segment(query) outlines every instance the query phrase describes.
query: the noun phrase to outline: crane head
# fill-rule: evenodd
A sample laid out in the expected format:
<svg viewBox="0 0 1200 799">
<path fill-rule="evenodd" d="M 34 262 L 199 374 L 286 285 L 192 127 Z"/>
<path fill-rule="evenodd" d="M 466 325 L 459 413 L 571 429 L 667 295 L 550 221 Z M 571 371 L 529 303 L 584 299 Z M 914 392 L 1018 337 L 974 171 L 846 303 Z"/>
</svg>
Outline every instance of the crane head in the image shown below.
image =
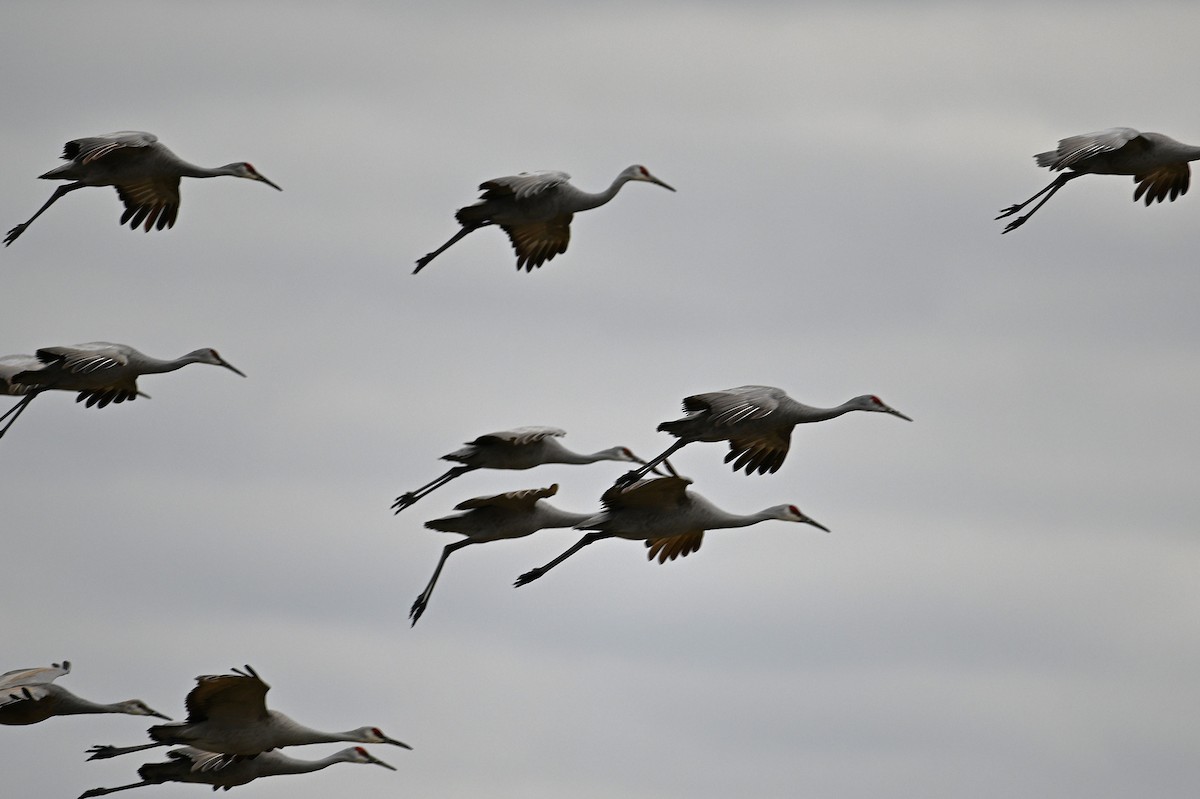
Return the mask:
<svg viewBox="0 0 1200 799">
<path fill-rule="evenodd" d="M 887 413 L 912 422 L 911 418 L 889 406 L 875 395 L 867 395 L 856 399 L 862 403 L 862 410 Z"/>
<path fill-rule="evenodd" d="M 777 508 L 779 512 L 776 518 L 786 521 L 805 523 L 813 526 L 828 533 L 831 530 L 803 513 L 794 505 L 784 505 Z"/>
<path fill-rule="evenodd" d="M 673 192 L 676 191 L 673 187 L 652 175 L 644 166 L 638 165 L 634 165 L 627 168 L 623 174 L 630 180 L 649 182 L 663 187 Z"/>
<path fill-rule="evenodd" d="M 249 162 L 241 162 L 230 165 L 231 171 L 234 176 L 258 181 L 266 184 L 282 192 L 282 188 L 262 175 Z"/>
</svg>

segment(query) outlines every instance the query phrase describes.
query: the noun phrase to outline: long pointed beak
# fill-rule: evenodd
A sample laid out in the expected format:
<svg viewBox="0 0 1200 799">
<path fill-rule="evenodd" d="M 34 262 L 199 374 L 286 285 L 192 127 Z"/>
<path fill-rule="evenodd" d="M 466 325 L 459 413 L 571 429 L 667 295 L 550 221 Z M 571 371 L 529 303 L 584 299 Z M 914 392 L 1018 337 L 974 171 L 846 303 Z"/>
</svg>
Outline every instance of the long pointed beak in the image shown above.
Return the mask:
<svg viewBox="0 0 1200 799">
<path fill-rule="evenodd" d="M 390 770 L 397 771 L 395 767 L 375 757 L 369 753 L 366 753 L 366 758 L 367 756 L 369 762 L 377 765 L 381 766 Z"/>
<path fill-rule="evenodd" d="M 229 363 L 220 358 L 220 365 L 224 367 L 245 378 L 246 377 L 245 373 L 244 373 Z"/>
<path fill-rule="evenodd" d="M 172 720 L 170 716 L 151 710 L 150 715 L 162 719 L 170 721 Z"/>
<path fill-rule="evenodd" d="M 887 412 L 898 417 L 908 421 L 913 421 L 910 417 L 890 407 L 887 407 Z"/>
<path fill-rule="evenodd" d="M 649 174 L 646 180 L 674 192 L 677 190 L 665 182 Z"/>
<path fill-rule="evenodd" d="M 257 176 L 257 180 L 263 182 L 279 191 L 282 191 L 281 187 L 265 177 L 260 174 Z"/>
<path fill-rule="evenodd" d="M 407 744 L 397 740 L 389 738 L 384 738 L 383 742 L 389 744 L 398 746 L 405 749 L 412 750 L 411 746 Z"/>
<path fill-rule="evenodd" d="M 808 517 L 806 517 L 802 520 L 806 523 L 818 528 L 827 533 L 831 533 L 831 530 L 820 523 Z"/>
</svg>

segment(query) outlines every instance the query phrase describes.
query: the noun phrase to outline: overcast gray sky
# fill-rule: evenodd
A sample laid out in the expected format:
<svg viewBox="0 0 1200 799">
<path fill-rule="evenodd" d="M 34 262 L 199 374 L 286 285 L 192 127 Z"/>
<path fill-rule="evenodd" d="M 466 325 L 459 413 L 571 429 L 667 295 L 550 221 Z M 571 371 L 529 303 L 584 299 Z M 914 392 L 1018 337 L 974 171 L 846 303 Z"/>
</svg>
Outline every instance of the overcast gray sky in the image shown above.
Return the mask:
<svg viewBox="0 0 1200 799">
<path fill-rule="evenodd" d="M 122 129 L 151 130 L 184 159 L 211 166 L 247 159 L 285 191 L 229 179 L 185 181 L 177 227 L 148 234 L 121 229 L 114 191 L 92 188 L 66 196 L 0 255 L 0 354 L 107 339 L 165 358 L 210 345 L 250 377 L 199 365 L 141 382 L 152 398 L 97 412 L 62 394 L 41 396 L 0 444 L 4 542 L 2 670 L 73 660 L 63 686 L 102 702 L 137 697 L 179 720 L 194 677 L 250 662 L 272 686 L 270 705 L 319 728 L 379 726 L 415 751 L 373 749 L 400 772 L 346 766 L 237 788 L 246 797 L 780 798 L 1189 797 L 1199 781 L 1197 524 L 1200 195 L 1145 209 L 1127 177 L 1088 177 L 1072 183 L 1022 229 L 1004 237 L 994 215 L 1051 179 L 1030 157 L 1066 136 L 1124 124 L 1200 143 L 1195 81 L 1200 9 L 1177 3 L 313 3 L 10 2 L 1 27 L 0 229 L 27 219 L 55 187 L 35 177 L 56 165 L 65 140 Z M 520 591 L 511 580 L 574 542 L 568 529 L 466 549 L 451 557 L 424 618 L 410 629 L 406 614 L 450 537 L 421 526 L 470 496 L 560 483 L 557 506 L 584 512 L 626 467 L 614 463 L 468 475 L 395 517 L 391 499 L 441 473 L 439 457 L 482 433 L 530 423 L 565 427 L 565 445 L 587 452 L 622 443 L 647 458 L 671 442 L 655 425 L 678 416 L 683 396 L 748 383 L 776 384 L 804 403 L 826 406 L 874 392 L 916 421 L 860 413 L 797 430 L 788 462 L 772 477 L 731 474 L 718 444 L 688 446 L 674 461 L 708 499 L 735 512 L 792 502 L 834 531 L 775 522 L 711 534 L 699 554 L 659 567 L 633 541 L 602 542 Z M 576 217 L 570 250 L 533 274 L 517 273 L 507 239 L 495 228 L 472 234 L 415 277 L 412 262 L 448 238 L 481 180 L 526 170 L 561 169 L 592 191 L 638 162 L 679 190 L 632 183 L 608 206 Z M 73 798 L 86 788 L 131 782 L 144 756 L 85 763 L 88 745 L 144 741 L 143 718 L 96 715 L 0 729 L 4 795 Z M 164 786 L 155 795 L 201 795 L 202 786 Z M 319 758 L 335 745 L 292 750 Z"/>
</svg>

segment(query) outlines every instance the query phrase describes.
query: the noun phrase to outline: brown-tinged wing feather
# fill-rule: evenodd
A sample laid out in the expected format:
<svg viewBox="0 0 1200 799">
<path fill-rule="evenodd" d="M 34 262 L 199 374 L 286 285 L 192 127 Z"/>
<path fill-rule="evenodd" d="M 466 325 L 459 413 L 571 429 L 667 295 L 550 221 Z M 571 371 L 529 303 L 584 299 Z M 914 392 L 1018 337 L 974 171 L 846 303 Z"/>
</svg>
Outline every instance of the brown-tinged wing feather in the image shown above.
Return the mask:
<svg viewBox="0 0 1200 799">
<path fill-rule="evenodd" d="M 1190 180 L 1190 169 L 1186 162 L 1161 167 L 1147 174 L 1136 175 L 1134 179 L 1137 183 L 1133 198 L 1135 202 L 1144 195 L 1147 206 L 1154 202 L 1161 202 L 1169 198 L 1171 202 L 1188 191 Z"/>
<path fill-rule="evenodd" d="M 648 549 L 647 556 L 648 560 L 657 559 L 660 564 L 698 551 L 701 546 L 703 538 L 703 529 L 667 538 L 649 539 L 644 543 Z"/>
<path fill-rule="evenodd" d="M 144 222 L 143 229 L 148 232 L 153 226 L 159 230 L 172 227 L 176 220 L 180 203 L 179 187 L 180 181 L 178 176 L 146 179 L 135 183 L 126 183 L 115 186 L 118 196 L 126 207 L 120 219 L 120 224 L 129 223 L 131 229 L 135 229 Z"/>
<path fill-rule="evenodd" d="M 552 219 L 515 225 L 502 225 L 517 255 L 517 268 L 529 271 L 552 259 L 556 255 L 566 251 L 570 237 L 569 225 L 573 214 L 566 214 Z"/>
</svg>

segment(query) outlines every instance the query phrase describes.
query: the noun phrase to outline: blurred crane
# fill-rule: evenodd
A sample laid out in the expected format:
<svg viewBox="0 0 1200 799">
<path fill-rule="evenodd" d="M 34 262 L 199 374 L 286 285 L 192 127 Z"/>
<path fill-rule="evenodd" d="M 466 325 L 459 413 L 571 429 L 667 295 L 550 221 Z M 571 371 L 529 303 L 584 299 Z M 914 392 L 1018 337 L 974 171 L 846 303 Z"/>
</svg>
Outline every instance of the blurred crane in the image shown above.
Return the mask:
<svg viewBox="0 0 1200 799">
<path fill-rule="evenodd" d="M 185 700 L 188 714 L 186 722 L 152 726 L 148 731 L 154 743 L 127 747 L 96 746 L 89 749 L 89 760 L 110 758 L 131 752 L 167 745 L 184 745 L 227 756 L 226 760 L 252 756 L 284 746 L 331 742 L 382 743 L 412 749 L 407 744 L 386 737 L 378 727 L 364 727 L 344 732 L 325 732 L 303 726 L 277 711 L 267 709 L 264 699 L 269 687 L 249 665 L 243 670 L 233 668 L 234 674 L 200 676 Z"/>
<path fill-rule="evenodd" d="M 93 788 L 82 793 L 78 799 L 85 799 L 130 789 L 172 782 L 207 784 L 225 790 L 245 784 L 262 777 L 315 772 L 337 763 L 375 764 L 394 771 L 394 767 L 376 758 L 361 747 L 347 748 L 321 759 L 309 760 L 293 758 L 276 751 L 264 752 L 252 758 L 230 761 L 224 755 L 205 751 L 191 747 L 183 747 L 167 752 L 167 762 L 145 764 L 137 770 L 142 782 L 109 788 Z"/>
<path fill-rule="evenodd" d="M 479 468 L 522 470 L 549 463 L 575 464 L 588 464 L 600 461 L 619 461 L 645 463 L 627 448 L 619 446 L 588 454 L 574 453 L 554 439 L 567 435 L 564 430 L 552 427 L 528 426 L 481 435 L 464 447 L 446 455 L 440 459 L 464 464 L 453 468 L 426 485 L 397 497 L 391 508 L 398 513 L 441 486 L 462 475 Z"/>
<path fill-rule="evenodd" d="M 594 514 L 564 512 L 543 500 L 557 493 L 558 485 L 554 484 L 547 488 L 521 490 L 470 499 L 458 504 L 454 509 L 468 512 L 425 522 L 425 528 L 445 532 L 460 533 L 467 538 L 446 545 L 428 584 L 413 604 L 410 613 L 411 623 L 415 624 L 424 612 L 447 557 L 454 551 L 473 544 L 524 537 L 542 529 L 569 527 L 579 524 Z"/>
<path fill-rule="evenodd" d="M 606 190 L 598 193 L 584 192 L 569 184 L 570 174 L 557 171 L 542 171 L 492 179 L 480 185 L 481 201 L 456 211 L 456 219 L 463 227 L 446 243 L 418 260 L 414 275 L 440 254 L 472 231 L 491 225 L 499 225 L 507 234 L 517 255 L 517 269 L 531 270 L 567 250 L 570 236 L 570 223 L 574 213 L 598 207 L 613 199 L 626 182 L 641 181 L 655 184 L 675 192 L 674 188 L 650 174 L 644 166 L 634 165 L 623 170 Z"/>
<path fill-rule="evenodd" d="M 41 722 L 53 716 L 112 713 L 156 717 L 169 720 L 169 717 L 150 709 L 142 700 L 132 699 L 110 704 L 96 703 L 82 698 L 53 683 L 56 679 L 70 672 L 70 662 L 65 660 L 60 664 L 56 663 L 51 666 L 10 671 L 0 676 L 0 725 L 26 725 Z"/>
<path fill-rule="evenodd" d="M 514 583 L 518 587 L 534 581 L 584 547 L 602 539 L 614 537 L 645 541 L 648 559 L 663 563 L 696 551 L 700 548 L 705 530 L 750 526 L 766 520 L 779 520 L 809 524 L 827 532 L 827 528 L 805 515 L 794 505 L 778 505 L 747 515 L 733 514 L 720 509 L 701 496 L 686 490 L 691 481 L 686 478 L 674 476 L 640 481 L 627 489 L 615 484 L 602 495 L 603 512 L 577 525 L 577 529 L 593 530 L 562 554 L 543 566 L 524 573 Z"/>
<path fill-rule="evenodd" d="M 683 446 L 696 441 L 715 442 L 728 440 L 730 448 L 724 462 L 734 461 L 733 471 L 744 469 L 746 474 L 776 472 L 788 454 L 791 433 L 795 425 L 831 419 L 852 411 L 884 412 L 911 421 L 909 417 L 892 408 L 873 395 L 858 396 L 834 408 L 819 408 L 805 405 L 794 400 L 779 388 L 751 385 L 685 397 L 682 408 L 689 414 L 682 419 L 660 423 L 657 429 L 674 435 L 679 439 L 662 453 L 639 469 L 629 472 L 617 481 L 621 485 L 632 484 Z"/>
<path fill-rule="evenodd" d="M 280 191 L 278 186 L 260 174 L 248 162 L 238 162 L 215 168 L 199 167 L 184 161 L 159 142 L 154 134 L 138 131 L 122 131 L 73 140 L 65 143 L 62 158 L 70 162 L 40 175 L 41 179 L 75 181 L 58 187 L 44 205 L 26 222 L 11 229 L 4 240 L 6 246 L 16 240 L 33 221 L 65 194 L 87 186 L 114 186 L 125 208 L 118 224 L 129 223 L 132 230 L 144 222 L 143 230 L 170 228 L 174 225 L 180 205 L 179 185 L 181 177 L 205 178 L 219 176 L 231 176 L 260 181 Z"/>
<path fill-rule="evenodd" d="M 53 347 L 38 349 L 36 362 L 30 363 L 27 356 L 7 356 L 14 359 L 22 359 L 30 368 L 7 377 L 8 393 L 12 394 L 22 386 L 27 393 L 18 403 L 0 416 L 0 421 L 7 418 L 8 422 L 0 430 L 1 437 L 37 394 L 47 390 L 79 391 L 77 401 L 84 401 L 87 407 L 95 405 L 99 407 L 134 399 L 140 394 L 135 381 L 142 375 L 170 372 L 192 363 L 219 365 L 245 378 L 245 374 L 224 360 L 211 348 L 199 349 L 175 359 L 165 360 L 150 357 L 126 345 L 106 342 L 92 342 L 69 347 Z"/>
<path fill-rule="evenodd" d="M 1009 222 L 1002 233 L 1007 233 L 1021 226 L 1059 190 L 1070 181 L 1085 174 L 1132 175 L 1137 185 L 1133 196 L 1135 202 L 1144 196 L 1145 206 L 1168 199 L 1172 201 L 1187 192 L 1190 180 L 1189 162 L 1200 159 L 1200 147 L 1183 144 L 1164 135 L 1151 132 L 1143 133 L 1131 128 L 1120 127 L 1062 139 L 1056 150 L 1035 155 L 1036 163 L 1053 171 L 1068 170 L 1027 200 L 1004 209 L 995 219 L 1003 219 L 1020 211 L 1038 198 L 1043 197 L 1029 212 Z"/>
</svg>

